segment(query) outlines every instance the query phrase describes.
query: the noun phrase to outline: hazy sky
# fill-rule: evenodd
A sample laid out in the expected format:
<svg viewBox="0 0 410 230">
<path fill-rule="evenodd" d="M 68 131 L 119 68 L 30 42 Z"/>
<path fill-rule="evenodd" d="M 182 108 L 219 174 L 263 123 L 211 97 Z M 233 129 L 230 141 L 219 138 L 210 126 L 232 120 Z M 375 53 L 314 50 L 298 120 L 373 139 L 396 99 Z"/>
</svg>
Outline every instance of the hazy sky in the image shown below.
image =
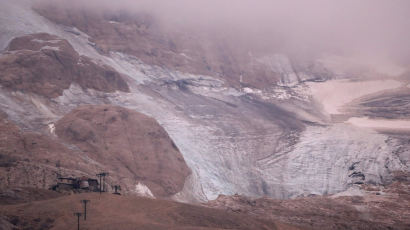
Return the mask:
<svg viewBox="0 0 410 230">
<path fill-rule="evenodd" d="M 144 11 L 154 15 L 164 27 L 169 29 L 176 28 L 193 28 L 197 30 L 212 33 L 230 33 L 230 37 L 241 39 L 256 46 L 262 44 L 274 50 L 278 47 L 285 48 L 290 52 L 316 54 L 324 52 L 333 52 L 379 59 L 389 59 L 410 64 L 410 0 L 118 0 L 114 1 L 102 0 L 70 0 L 68 5 L 75 5 L 73 2 L 82 7 L 88 7 L 99 10 L 112 9 L 125 9 L 137 12 Z M 50 1 L 63 1 L 61 0 L 46 0 Z"/>
</svg>

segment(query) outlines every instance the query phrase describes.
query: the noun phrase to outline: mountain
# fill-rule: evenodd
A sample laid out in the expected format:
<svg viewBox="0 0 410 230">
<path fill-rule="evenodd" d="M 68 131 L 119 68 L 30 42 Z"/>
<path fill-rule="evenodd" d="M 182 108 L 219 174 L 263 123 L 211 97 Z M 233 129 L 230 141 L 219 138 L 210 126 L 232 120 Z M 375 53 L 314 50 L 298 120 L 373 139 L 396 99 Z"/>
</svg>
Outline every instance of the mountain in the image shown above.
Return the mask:
<svg viewBox="0 0 410 230">
<path fill-rule="evenodd" d="M 98 172 L 108 171 L 107 185 L 121 184 L 123 194 L 151 196 L 192 203 L 206 202 L 217 199 L 221 194 L 228 196 L 239 194 L 249 200 L 265 197 L 269 199 L 289 199 L 290 204 L 307 201 L 309 208 L 337 193 L 347 197 L 366 197 L 366 189 L 370 186 L 382 190 L 395 183 L 407 189 L 410 153 L 410 79 L 407 70 L 391 77 L 387 72 L 361 65 L 344 57 L 328 55 L 318 58 L 305 59 L 287 53 L 257 50 L 249 53 L 249 47 L 225 34 L 210 35 L 190 31 L 165 29 L 149 14 L 132 14 L 126 11 L 102 11 L 48 4 L 31 5 L 26 2 L 4 1 L 0 8 L 0 119 L 0 172 L 0 188 L 28 187 L 46 189 L 55 184 L 58 175 L 78 177 L 83 176 L 94 177 Z M 258 212 L 271 212 L 270 208 L 258 207 Z M 407 196 L 398 189 L 393 196 Z M 384 211 L 393 210 L 394 206 L 384 205 Z M 353 67 L 342 64 L 350 61 L 358 65 Z M 335 206 L 338 201 L 330 200 L 329 207 Z M 230 205 L 211 204 L 222 209 Z M 344 208 L 350 210 L 356 207 L 354 203 Z M 402 221 L 399 226 L 408 226 L 408 221 Z M 380 193 L 380 196 L 387 199 L 388 193 Z M 246 215 L 253 215 L 246 206 Z M 266 201 L 268 207 L 276 202 Z M 376 223 L 375 219 L 369 218 L 369 222 Z M 396 226 L 394 221 L 386 226 Z M 396 175 L 404 175 L 400 181 Z"/>
</svg>

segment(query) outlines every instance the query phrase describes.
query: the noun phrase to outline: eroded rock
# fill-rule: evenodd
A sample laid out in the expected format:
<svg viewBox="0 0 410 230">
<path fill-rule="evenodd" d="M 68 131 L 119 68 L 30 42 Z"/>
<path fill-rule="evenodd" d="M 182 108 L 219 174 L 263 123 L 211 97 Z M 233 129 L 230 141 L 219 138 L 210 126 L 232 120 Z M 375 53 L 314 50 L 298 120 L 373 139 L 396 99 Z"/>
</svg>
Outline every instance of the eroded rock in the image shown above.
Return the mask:
<svg viewBox="0 0 410 230">
<path fill-rule="evenodd" d="M 79 147 L 87 155 L 106 166 L 106 170 L 109 170 L 116 174 L 122 175 L 130 183 L 137 183 L 141 182 L 149 187 L 155 196 L 166 196 L 174 194 L 182 190 L 186 177 L 191 173 L 181 154 L 164 129 L 153 119 L 144 115 L 131 110 L 115 106 L 107 105 L 99 106 L 82 106 L 74 110 L 62 118 L 56 125 L 56 131 L 57 135 L 66 141 Z"/>
<path fill-rule="evenodd" d="M 0 58 L 0 84 L 9 89 L 26 93 L 33 93 L 50 98 L 61 96 L 64 90 L 69 88 L 71 84 L 76 83 L 84 89 L 91 89 L 104 92 L 122 91 L 127 92 L 129 91 L 128 85 L 121 75 L 112 68 L 104 65 L 102 66 L 96 64 L 90 59 L 84 56 L 80 56 L 67 41 L 56 36 L 44 33 L 40 33 L 19 37 L 12 40 L 6 50 Z"/>
</svg>

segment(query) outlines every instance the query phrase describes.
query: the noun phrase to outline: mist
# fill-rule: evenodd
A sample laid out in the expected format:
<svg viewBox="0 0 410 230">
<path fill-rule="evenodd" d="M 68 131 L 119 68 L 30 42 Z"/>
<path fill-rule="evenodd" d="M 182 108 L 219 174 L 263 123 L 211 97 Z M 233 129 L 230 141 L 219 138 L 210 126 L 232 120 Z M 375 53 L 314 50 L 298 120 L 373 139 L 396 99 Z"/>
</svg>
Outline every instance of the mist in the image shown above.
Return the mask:
<svg viewBox="0 0 410 230">
<path fill-rule="evenodd" d="M 354 56 L 357 60 L 361 59 L 376 65 L 386 62 L 392 62 L 399 65 L 408 67 L 410 63 L 410 47 L 408 43 L 410 39 L 410 0 L 345 0 L 341 1 L 319 0 L 198 0 L 118 0 L 114 2 L 106 0 L 90 0 L 84 1 L 40 0 L 44 2 L 51 2 L 72 7 L 101 11 L 125 10 L 132 13 L 146 13 L 153 16 L 161 28 L 167 31 L 184 31 L 202 36 L 219 37 L 224 39 L 235 45 L 245 47 L 251 52 L 279 52 L 300 57 L 318 57 L 324 54 L 332 54 L 344 56 Z"/>
</svg>

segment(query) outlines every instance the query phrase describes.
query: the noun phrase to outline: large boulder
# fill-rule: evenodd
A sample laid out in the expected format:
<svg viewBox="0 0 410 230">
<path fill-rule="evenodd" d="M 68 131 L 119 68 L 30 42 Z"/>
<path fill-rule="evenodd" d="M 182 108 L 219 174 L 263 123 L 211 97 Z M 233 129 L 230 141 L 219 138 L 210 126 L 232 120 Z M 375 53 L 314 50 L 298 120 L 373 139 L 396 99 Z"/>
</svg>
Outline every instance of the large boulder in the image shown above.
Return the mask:
<svg viewBox="0 0 410 230">
<path fill-rule="evenodd" d="M 108 105 L 102 105 L 100 106 L 82 106 L 75 109 L 58 121 L 56 125 L 56 132 L 58 136 L 66 141 L 79 147 L 85 154 L 104 165 L 107 171 L 109 171 L 113 174 L 121 175 L 120 181 L 112 183 L 139 185 L 137 184 L 141 183 L 145 184 L 152 192 L 155 197 L 163 197 L 172 195 L 182 190 L 186 177 L 190 174 L 190 170 L 187 166 L 183 157 L 164 129 L 153 119 L 140 113 L 125 108 Z"/>
</svg>

